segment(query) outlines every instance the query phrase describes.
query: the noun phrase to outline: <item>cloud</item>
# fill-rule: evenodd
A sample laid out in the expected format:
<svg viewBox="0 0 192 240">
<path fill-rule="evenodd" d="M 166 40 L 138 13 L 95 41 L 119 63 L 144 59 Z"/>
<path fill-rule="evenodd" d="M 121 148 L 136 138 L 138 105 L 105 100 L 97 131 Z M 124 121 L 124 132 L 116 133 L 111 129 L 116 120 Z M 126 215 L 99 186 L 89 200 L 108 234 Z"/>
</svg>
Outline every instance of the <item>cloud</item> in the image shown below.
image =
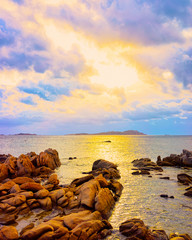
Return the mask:
<svg viewBox="0 0 192 240">
<path fill-rule="evenodd" d="M 60 95 L 65 95 L 69 96 L 70 93 L 68 88 L 66 87 L 58 87 L 48 84 L 44 84 L 40 82 L 38 85 L 39 86 L 27 87 L 23 86 L 19 86 L 18 89 L 23 92 L 32 95 L 36 95 L 43 99 L 47 101 L 52 101 L 56 100 L 56 98 Z"/>
<path fill-rule="evenodd" d="M 42 121 L 42 117 L 30 117 L 22 116 L 20 117 L 13 118 L 9 117 L 5 118 L 4 116 L 4 118 L 0 118 L 0 122 L 1 128 L 6 127 L 10 127 L 10 128 L 18 126 L 27 125 L 31 125 L 31 124 L 36 122 L 40 122 Z"/>
<path fill-rule="evenodd" d="M 30 0 L 2 0 L 0 11 L 0 70 L 0 87 L 1 107 L 0 112 L 5 125 L 5 120 L 10 119 L 8 126 L 20 124 L 20 129 L 30 125 L 39 129 L 48 129 L 57 122 L 56 126 L 52 132 L 57 131 L 57 126 L 62 126 L 71 123 L 76 126 L 80 125 L 84 127 L 88 125 L 106 126 L 124 122 L 125 127 L 127 123 L 153 121 L 169 121 L 165 119 L 190 117 L 191 111 L 191 80 L 192 38 L 190 25 L 191 19 L 191 0 L 175 1 L 129 0 L 102 0 L 96 1 L 78 0 Z M 21 115 L 26 121 L 26 125 L 21 120 Z M 40 115 L 43 121 L 38 121 Z M 31 115 L 31 120 L 26 117 Z"/>
<path fill-rule="evenodd" d="M 33 100 L 33 98 L 29 96 L 30 97 L 21 98 L 20 102 L 21 102 L 28 105 L 36 105 L 36 104 Z"/>
</svg>

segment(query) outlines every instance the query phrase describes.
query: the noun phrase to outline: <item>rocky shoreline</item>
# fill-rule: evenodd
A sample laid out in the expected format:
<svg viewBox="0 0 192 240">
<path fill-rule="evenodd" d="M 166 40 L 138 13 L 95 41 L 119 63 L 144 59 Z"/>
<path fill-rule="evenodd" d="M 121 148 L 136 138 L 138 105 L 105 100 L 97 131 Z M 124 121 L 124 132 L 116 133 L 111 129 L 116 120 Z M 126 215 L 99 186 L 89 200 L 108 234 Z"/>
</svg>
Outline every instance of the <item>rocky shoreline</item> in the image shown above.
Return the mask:
<svg viewBox="0 0 192 240">
<path fill-rule="evenodd" d="M 38 155 L 32 152 L 25 155 L 23 154 L 17 158 L 10 155 L 0 155 L 0 240 L 16 240 L 20 239 L 27 240 L 51 240 L 58 239 L 62 240 L 91 239 L 103 239 L 112 233 L 112 227 L 108 220 L 117 201 L 121 195 L 123 187 L 119 181 L 120 174 L 115 164 L 105 160 L 97 160 L 93 163 L 92 170 L 88 172 L 84 172 L 86 176 L 73 180 L 69 185 L 61 185 L 57 176 L 53 171 L 61 165 L 57 150 L 48 149 Z M 164 230 L 149 229 L 141 219 L 129 219 L 120 225 L 119 230 L 128 239 L 139 239 L 162 240 L 166 239 L 183 240 L 191 240 L 190 236 L 186 234 L 172 234 L 168 237 Z M 149 159 L 138 159 L 133 162 L 136 171 L 136 175 L 145 174 L 150 175 L 150 171 L 154 171 L 163 172 L 162 167 L 153 162 Z M 180 175 L 177 179 L 186 184 L 191 181 L 191 177 Z M 189 187 L 189 193 L 192 188 Z"/>
</svg>

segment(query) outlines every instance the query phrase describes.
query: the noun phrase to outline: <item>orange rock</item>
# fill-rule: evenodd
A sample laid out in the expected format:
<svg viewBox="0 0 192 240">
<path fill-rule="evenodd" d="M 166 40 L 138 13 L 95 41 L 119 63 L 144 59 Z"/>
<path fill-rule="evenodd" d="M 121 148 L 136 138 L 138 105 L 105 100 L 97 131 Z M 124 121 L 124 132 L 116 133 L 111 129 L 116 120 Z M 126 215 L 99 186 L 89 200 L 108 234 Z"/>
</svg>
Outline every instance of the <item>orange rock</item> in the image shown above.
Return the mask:
<svg viewBox="0 0 192 240">
<path fill-rule="evenodd" d="M 39 208 L 40 207 L 40 203 L 35 199 L 28 199 L 27 202 L 27 204 L 31 210 L 32 209 Z"/>
<path fill-rule="evenodd" d="M 26 197 L 23 195 L 17 194 L 19 195 L 17 195 L 14 197 L 9 198 L 1 201 L 4 203 L 6 203 L 12 206 L 16 206 L 21 205 L 21 204 L 26 202 Z"/>
<path fill-rule="evenodd" d="M 21 185 L 20 186 L 21 189 L 24 190 L 30 190 L 34 192 L 36 192 L 42 189 L 44 189 L 44 188 L 41 184 L 33 182 L 27 182 Z"/>
<path fill-rule="evenodd" d="M 15 183 L 20 185 L 24 183 L 31 182 L 35 182 L 32 178 L 24 177 L 17 177 L 11 180 L 15 182 Z"/>
<path fill-rule="evenodd" d="M 51 231 L 52 233 L 54 230 L 54 228 L 46 223 L 43 223 L 37 226 L 38 227 L 32 228 L 32 229 L 25 232 L 23 234 L 21 237 L 21 239 L 26 240 L 36 240 L 42 235 L 47 232 Z"/>
<path fill-rule="evenodd" d="M 58 185 L 59 183 L 59 181 L 57 177 L 57 174 L 52 174 L 52 176 L 51 174 L 48 180 L 47 183 L 48 184 Z"/>
<path fill-rule="evenodd" d="M 81 204 L 84 205 L 88 206 L 88 207 L 92 208 L 94 207 L 95 199 L 96 196 L 100 189 L 100 185 L 98 181 L 94 179 L 91 180 L 81 185 L 80 190 L 79 188 L 80 193 L 79 195 Z"/>
<path fill-rule="evenodd" d="M 61 197 L 65 196 L 65 190 L 63 189 L 57 189 L 59 190 L 50 191 L 49 196 L 51 197 L 52 201 L 56 203 Z"/>
<path fill-rule="evenodd" d="M 23 195 L 27 198 L 26 199 L 32 198 L 34 194 L 33 193 L 32 191 L 22 191 L 18 194 Z"/>
<path fill-rule="evenodd" d="M 69 239 L 73 239 L 73 237 L 77 237 L 77 239 L 81 239 L 85 240 L 92 239 L 99 239 L 98 237 L 98 233 L 102 231 L 104 229 L 110 229 L 113 227 L 106 221 L 96 220 L 93 220 L 89 221 L 83 222 L 76 226 L 71 232 L 71 238 Z"/>
<path fill-rule="evenodd" d="M 2 181 L 8 177 L 8 167 L 4 164 L 0 164 L 0 181 Z"/>
<path fill-rule="evenodd" d="M 41 199 L 47 197 L 49 195 L 49 191 L 45 189 L 42 189 L 38 191 L 34 194 L 35 199 L 36 198 L 40 198 Z"/>
<path fill-rule="evenodd" d="M 139 219 L 135 218 L 128 220 L 122 223 L 119 228 L 120 232 L 124 235 L 131 238 L 133 237 L 139 239 L 148 239 L 146 238 L 148 231 L 148 230 L 143 221 Z"/>
<path fill-rule="evenodd" d="M 88 210 L 85 210 L 80 212 L 74 213 L 72 213 L 68 215 L 62 217 L 63 221 L 65 226 L 67 226 L 67 228 L 72 229 L 74 228 L 79 224 L 83 222 L 94 220 L 100 220 L 102 219 L 101 215 L 98 211 L 92 212 Z"/>
<path fill-rule="evenodd" d="M 2 239 L 11 240 L 15 240 L 19 239 L 19 236 L 17 231 L 15 227 L 11 226 L 4 226 L 0 229 L 0 233 L 4 236 Z"/>
<path fill-rule="evenodd" d="M 112 210 L 115 204 L 115 201 L 112 194 L 108 188 L 101 188 L 95 199 L 95 210 L 99 211 L 101 214 L 103 218 L 108 219 L 111 214 L 111 210 Z"/>
<path fill-rule="evenodd" d="M 17 160 L 17 170 L 18 168 L 17 175 L 20 176 L 26 175 L 30 176 L 35 169 L 34 165 L 31 162 L 29 157 L 23 154 L 22 155 L 21 154 Z"/>
<path fill-rule="evenodd" d="M 12 206 L 7 203 L 2 203 L 1 201 L 0 206 L 0 213 L 1 211 L 6 213 L 10 212 L 12 212 L 17 209 L 16 208 L 15 206 Z"/>
<path fill-rule="evenodd" d="M 11 189 L 15 184 L 15 181 L 14 183 L 11 179 L 10 181 L 8 181 L 5 183 L 0 185 L 0 191 L 2 191 L 6 190 L 6 191 Z"/>
<path fill-rule="evenodd" d="M 50 149 L 45 150 L 45 151 L 40 153 L 39 158 L 37 162 L 37 166 L 39 167 L 41 166 L 45 166 L 53 170 L 61 165 L 60 158 L 59 160 L 58 152 L 55 150 L 48 148 Z"/>
<path fill-rule="evenodd" d="M 17 158 L 16 158 L 12 156 L 11 156 L 7 158 L 4 164 L 8 167 L 9 173 L 14 176 L 15 176 L 16 172 Z"/>
<path fill-rule="evenodd" d="M 17 193 L 21 191 L 21 190 L 18 184 L 16 184 L 10 189 L 10 193 Z"/>
<path fill-rule="evenodd" d="M 48 211 L 52 209 L 52 202 L 50 197 L 47 197 L 43 199 L 37 199 L 37 200 L 40 204 L 43 209 L 48 210 Z"/>
</svg>

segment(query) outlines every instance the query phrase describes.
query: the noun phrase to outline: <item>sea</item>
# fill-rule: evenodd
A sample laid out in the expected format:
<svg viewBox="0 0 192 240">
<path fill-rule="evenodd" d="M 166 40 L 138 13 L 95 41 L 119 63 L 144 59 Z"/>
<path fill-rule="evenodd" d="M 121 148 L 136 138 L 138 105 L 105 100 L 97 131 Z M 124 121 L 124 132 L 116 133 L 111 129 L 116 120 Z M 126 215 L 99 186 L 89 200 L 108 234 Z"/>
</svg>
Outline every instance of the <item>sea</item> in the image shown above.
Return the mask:
<svg viewBox="0 0 192 240">
<path fill-rule="evenodd" d="M 141 158 L 149 158 L 156 163 L 157 156 L 165 157 L 171 154 L 180 154 L 184 148 L 192 151 L 192 136 L 154 136 L 146 135 L 142 136 L 118 135 L 74 135 L 58 136 L 16 135 L 14 136 L 0 136 L 0 154 L 11 154 L 17 157 L 21 154 L 25 154 L 32 151 L 38 154 L 48 148 L 52 148 L 57 150 L 62 164 L 60 168 L 56 170 L 61 184 L 68 184 L 76 178 L 84 176 L 82 172 L 91 171 L 94 160 L 104 159 L 117 164 L 122 178 L 119 180 L 124 187 L 121 197 L 116 204 L 109 221 L 113 227 L 113 234 L 107 239 L 125 239 L 118 231 L 119 225 L 126 220 L 133 218 L 141 218 L 148 227 L 155 229 L 164 229 L 168 235 L 173 232 L 176 233 L 188 233 L 192 238 L 192 198 L 183 195 L 187 187 L 177 182 L 177 174 L 184 173 L 188 174 L 192 176 L 192 169 L 188 169 L 171 167 L 163 167 L 162 176 L 156 174 L 158 173 L 153 171 L 151 179 L 145 175 L 132 175 L 133 169 L 132 161 Z M 169 196 L 174 196 L 174 198 L 163 198 L 159 196 L 166 193 Z M 171 177 L 170 180 L 160 179 L 160 177 Z"/>
</svg>

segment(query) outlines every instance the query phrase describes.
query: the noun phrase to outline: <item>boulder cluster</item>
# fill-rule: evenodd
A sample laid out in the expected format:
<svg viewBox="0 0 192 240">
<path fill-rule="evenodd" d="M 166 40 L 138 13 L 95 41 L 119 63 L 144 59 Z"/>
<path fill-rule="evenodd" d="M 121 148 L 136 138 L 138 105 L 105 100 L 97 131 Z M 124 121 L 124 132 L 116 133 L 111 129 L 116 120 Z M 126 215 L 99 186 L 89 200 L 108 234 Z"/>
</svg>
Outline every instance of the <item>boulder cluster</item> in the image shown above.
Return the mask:
<svg viewBox="0 0 192 240">
<path fill-rule="evenodd" d="M 192 167 L 192 151 L 191 151 L 184 149 L 182 153 L 179 155 L 175 154 L 171 154 L 171 155 L 166 157 L 162 159 L 161 158 L 159 155 L 157 158 L 157 164 L 160 166 L 170 166 L 187 167 Z"/>
<path fill-rule="evenodd" d="M 150 175 L 150 171 L 155 171 L 162 172 L 163 170 L 162 168 L 155 163 L 150 160 L 152 159 L 146 158 L 140 158 L 142 159 L 137 159 L 133 161 L 132 160 L 133 165 L 136 169 L 133 170 L 138 170 L 132 173 L 134 175 Z"/>
<path fill-rule="evenodd" d="M 147 227 L 141 219 L 133 218 L 134 219 L 130 219 L 124 222 L 120 225 L 119 230 L 121 233 L 122 234 L 128 238 L 125 239 L 136 240 L 191 240 L 190 236 L 187 234 L 177 234 L 173 233 L 168 236 L 164 230 L 151 229 Z"/>
<path fill-rule="evenodd" d="M 112 225 L 107 221 L 116 202 L 122 193 L 123 186 L 115 179 L 120 177 L 119 172 L 116 165 L 105 160 L 98 160 L 94 162 L 91 173 L 81 178 L 75 179 L 70 185 L 59 185 L 59 180 L 53 170 L 61 165 L 57 151 L 52 149 L 48 149 L 38 155 L 34 153 L 24 154 L 17 158 L 10 155 L 0 155 L 0 174 L 1 178 L 0 189 L 0 240 L 16 240 L 20 239 L 27 240 L 52 240 L 56 239 L 60 240 L 91 239 L 102 239 L 111 233 Z M 36 220 L 18 231 L 12 224 L 18 223 L 21 216 L 26 217 L 27 222 L 27 216 L 36 209 L 41 209 L 45 215 L 56 210 L 58 214 L 54 217 L 47 218 L 47 221 L 42 221 Z"/>
</svg>

